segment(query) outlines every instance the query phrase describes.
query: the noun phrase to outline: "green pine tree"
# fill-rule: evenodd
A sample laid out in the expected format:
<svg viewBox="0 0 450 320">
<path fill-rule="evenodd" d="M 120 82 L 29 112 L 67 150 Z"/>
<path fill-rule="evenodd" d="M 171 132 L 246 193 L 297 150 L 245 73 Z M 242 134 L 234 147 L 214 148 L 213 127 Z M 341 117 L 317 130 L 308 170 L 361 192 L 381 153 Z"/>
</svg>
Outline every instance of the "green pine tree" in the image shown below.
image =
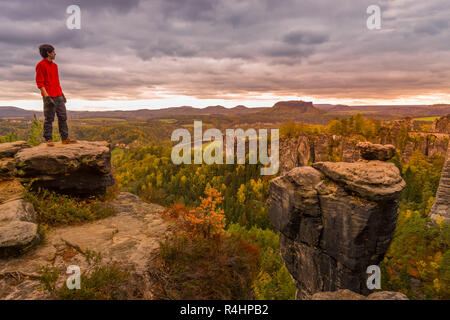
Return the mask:
<svg viewBox="0 0 450 320">
<path fill-rule="evenodd" d="M 44 142 L 43 135 L 43 123 L 37 119 L 36 114 L 34 114 L 34 118 L 32 122 L 29 136 L 27 141 L 30 145 L 35 146 L 40 144 Z"/>
</svg>

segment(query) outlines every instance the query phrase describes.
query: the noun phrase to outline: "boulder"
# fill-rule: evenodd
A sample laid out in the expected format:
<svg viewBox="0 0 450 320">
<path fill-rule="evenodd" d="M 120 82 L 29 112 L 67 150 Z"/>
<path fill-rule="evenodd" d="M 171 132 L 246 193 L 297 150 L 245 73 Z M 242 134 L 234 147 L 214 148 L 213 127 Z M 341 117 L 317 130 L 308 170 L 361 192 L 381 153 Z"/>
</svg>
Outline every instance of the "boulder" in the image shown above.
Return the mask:
<svg viewBox="0 0 450 320">
<path fill-rule="evenodd" d="M 39 243 L 40 242 L 40 238 L 37 224 L 29 222 L 21 221 L 13 221 L 6 223 L 0 223 L 0 258 L 11 256 L 19 255 L 26 249 Z"/>
<path fill-rule="evenodd" d="M 21 199 L 16 199 L 0 204 L 0 258 L 19 255 L 26 249 L 32 247 L 40 242 L 40 236 L 36 222 L 35 212 L 32 204 L 28 203 Z"/>
<path fill-rule="evenodd" d="M 394 145 L 387 145 L 375 144 L 368 142 L 360 142 L 355 146 L 359 149 L 361 157 L 366 160 L 375 160 L 386 161 L 392 158 L 395 154 L 395 150 L 396 150 Z"/>
<path fill-rule="evenodd" d="M 400 175 L 399 169 L 393 163 L 381 161 L 360 161 L 352 163 L 340 162 L 322 162 L 314 163 L 313 167 L 321 171 L 328 178 L 343 186 L 346 190 L 354 192 L 364 198 L 375 201 L 394 199 L 398 197 L 406 184 Z"/>
<path fill-rule="evenodd" d="M 32 204 L 24 201 L 23 199 L 19 199 L 15 200 L 9 201 L 0 205 L 0 223 L 11 221 L 20 221 L 35 222 L 36 220 L 35 212 Z"/>
<path fill-rule="evenodd" d="M 20 199 L 7 202 L 0 205 L 0 258 L 17 255 L 23 252 L 24 249 L 32 247 L 40 242 L 40 237 L 37 224 L 35 223 L 36 219 L 34 209 L 32 205 Z"/>
<path fill-rule="evenodd" d="M 382 292 L 377 292 L 370 294 L 367 298 L 367 300 L 409 300 L 407 296 L 404 294 L 399 292 L 385 291 L 380 291 Z"/>
<path fill-rule="evenodd" d="M 17 172 L 17 176 L 20 177 L 22 182 L 30 182 L 33 178 L 32 188 L 42 187 L 64 193 L 76 195 L 88 195 L 105 193 L 106 188 L 114 184 L 114 180 L 111 171 L 110 157 L 111 157 L 109 145 L 106 141 L 98 141 L 94 142 L 84 141 L 78 141 L 78 143 L 72 144 L 68 144 L 56 143 L 54 147 L 49 147 L 44 144 L 30 148 L 23 149 L 15 155 L 15 160 Z"/>
<path fill-rule="evenodd" d="M 367 277 L 366 271 L 368 266 L 378 264 L 383 258 L 392 239 L 396 224 L 398 211 L 398 197 L 405 184 L 400 175 L 398 170 L 393 164 L 376 161 L 353 163 L 318 163 L 313 167 L 298 167 L 271 181 L 268 199 L 270 218 L 275 228 L 280 232 L 280 250 L 288 270 L 294 279 L 297 287 L 297 299 L 309 299 L 315 292 L 349 289 L 361 294 L 370 294 L 366 285 Z"/>
<path fill-rule="evenodd" d="M 28 249 L 40 242 L 40 236 L 36 222 L 36 215 L 32 204 L 24 201 L 22 198 L 23 187 L 17 179 L 0 181 L 0 258 L 19 255 Z"/>
<path fill-rule="evenodd" d="M 346 289 L 336 291 L 332 292 L 321 292 L 314 294 L 311 298 L 311 300 L 409 300 L 406 295 L 398 292 L 385 291 L 377 292 L 371 294 L 367 297 L 356 293 L 350 290 Z"/>
<path fill-rule="evenodd" d="M 364 296 L 356 293 L 350 290 L 346 289 L 342 289 L 337 291 L 331 292 L 319 292 L 312 295 L 311 300 L 364 300 L 367 298 Z"/>
<path fill-rule="evenodd" d="M 0 159 L 3 158 L 7 158 L 14 157 L 15 154 L 19 151 L 25 148 L 29 148 L 31 147 L 27 142 L 23 141 L 15 141 L 17 142 L 5 143 L 0 143 Z"/>
</svg>

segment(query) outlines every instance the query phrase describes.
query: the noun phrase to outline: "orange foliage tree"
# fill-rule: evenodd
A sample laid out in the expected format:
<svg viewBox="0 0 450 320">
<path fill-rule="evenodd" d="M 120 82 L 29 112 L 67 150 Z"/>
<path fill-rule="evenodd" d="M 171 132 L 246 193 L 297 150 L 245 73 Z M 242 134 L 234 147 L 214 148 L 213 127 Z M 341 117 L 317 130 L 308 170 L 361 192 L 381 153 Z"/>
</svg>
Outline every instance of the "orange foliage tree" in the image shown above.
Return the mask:
<svg viewBox="0 0 450 320">
<path fill-rule="evenodd" d="M 206 238 L 213 238 L 224 234 L 225 222 L 224 210 L 219 207 L 224 198 L 222 197 L 220 192 L 213 188 L 207 187 L 204 192 L 206 197 L 200 197 L 201 201 L 201 205 L 185 214 L 183 219 L 186 225 L 187 232 L 192 236 L 197 236 L 201 235 Z"/>
</svg>

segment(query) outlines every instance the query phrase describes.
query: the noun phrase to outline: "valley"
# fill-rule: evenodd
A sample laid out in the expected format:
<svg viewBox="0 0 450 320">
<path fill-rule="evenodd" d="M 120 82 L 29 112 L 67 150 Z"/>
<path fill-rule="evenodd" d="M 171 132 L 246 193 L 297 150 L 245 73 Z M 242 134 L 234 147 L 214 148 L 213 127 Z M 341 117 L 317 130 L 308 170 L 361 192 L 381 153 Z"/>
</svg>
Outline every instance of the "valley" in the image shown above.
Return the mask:
<svg viewBox="0 0 450 320">
<path fill-rule="evenodd" d="M 111 167 L 115 190 L 139 197 L 140 201 L 162 206 L 167 210 L 163 217 L 186 237 L 175 236 L 164 239 L 160 245 L 160 266 L 153 264 L 154 286 L 158 288 L 151 296 L 160 299 L 283 299 L 308 298 L 319 288 L 304 282 L 302 274 L 313 271 L 297 271 L 296 282 L 292 281 L 293 266 L 284 259 L 292 259 L 298 254 L 280 255 L 280 251 L 292 238 L 293 231 L 284 235 L 270 217 L 271 181 L 299 169 L 315 168 L 322 163 L 352 164 L 362 160 L 357 144 L 361 141 L 395 146 L 395 153 L 386 163 L 397 171 L 405 183 L 402 193 L 398 193 L 398 219 L 392 208 L 388 226 L 374 228 L 373 222 L 364 222 L 361 226 L 389 231 L 382 240 L 364 239 L 377 242 L 387 253 L 378 257 L 382 275 L 382 289 L 402 293 L 410 299 L 449 299 L 448 269 L 450 253 L 450 226 L 440 218 L 431 222 L 429 215 L 434 204 L 449 143 L 449 117 L 438 115 L 449 111 L 447 106 L 405 106 L 391 113 L 389 106 L 378 112 L 371 107 L 315 106 L 309 102 L 279 102 L 266 110 L 248 110 L 242 107 L 229 111 L 214 107 L 204 111 L 188 109 L 186 114 L 179 114 L 179 110 L 165 111 L 155 115 L 150 111 L 133 112 L 88 112 L 69 115 L 71 138 L 89 141 L 106 141 L 111 151 Z M 260 176 L 261 164 L 184 164 L 176 165 L 171 160 L 171 150 L 175 143 L 169 138 L 174 130 L 184 128 L 193 135 L 193 120 L 202 120 L 204 129 L 215 128 L 222 130 L 229 128 L 280 129 L 280 172 L 275 176 Z M 42 119 L 40 115 L 29 118 L 29 114 L 10 113 L 0 121 L 0 141 L 5 143 L 22 139 L 37 147 L 42 141 Z M 327 192 L 334 192 L 341 205 L 360 206 L 360 213 L 369 207 L 373 216 L 380 214 L 364 196 L 360 199 L 351 194 L 346 196 L 337 185 L 330 184 Z M 33 195 L 38 217 L 51 217 L 53 213 L 47 212 L 44 195 Z M 336 248 L 329 246 L 327 250 L 339 250 L 346 257 L 355 239 L 348 239 L 349 244 Z M 341 277 L 346 289 L 360 276 L 354 274 Z M 43 227 L 60 232 L 47 220 L 40 220 Z M 322 291 L 343 288 L 331 281 Z M 336 237 L 335 231 L 327 231 L 329 239 Z M 354 285 L 355 292 L 368 293 Z M 55 127 L 54 140 L 58 142 L 59 136 Z M 306 253 L 317 245 L 311 241 L 311 249 L 304 248 Z M 193 229 L 204 236 L 194 237 Z M 225 267 L 222 261 L 234 261 Z M 360 252 L 361 256 L 370 252 L 365 249 Z M 331 205 L 338 210 L 344 210 L 338 205 Z M 236 283 L 230 283 L 237 277 L 241 280 Z M 356 272 L 359 267 L 345 272 Z M 62 225 L 75 223 L 61 221 Z M 318 278 L 321 272 L 313 270 Z"/>
</svg>

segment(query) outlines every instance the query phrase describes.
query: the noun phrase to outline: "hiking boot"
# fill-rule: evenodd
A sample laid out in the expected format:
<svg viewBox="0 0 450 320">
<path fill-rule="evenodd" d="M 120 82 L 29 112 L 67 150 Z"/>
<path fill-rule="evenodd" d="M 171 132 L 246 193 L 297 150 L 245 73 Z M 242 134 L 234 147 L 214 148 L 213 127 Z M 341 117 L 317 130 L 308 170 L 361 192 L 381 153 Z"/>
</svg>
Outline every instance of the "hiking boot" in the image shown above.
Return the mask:
<svg viewBox="0 0 450 320">
<path fill-rule="evenodd" d="M 46 141 L 46 145 L 49 147 L 53 147 L 54 145 L 55 144 L 51 141 Z"/>
<path fill-rule="evenodd" d="M 62 144 L 66 144 L 77 143 L 77 140 L 71 139 L 64 139 L 63 141 L 62 139 Z"/>
</svg>

